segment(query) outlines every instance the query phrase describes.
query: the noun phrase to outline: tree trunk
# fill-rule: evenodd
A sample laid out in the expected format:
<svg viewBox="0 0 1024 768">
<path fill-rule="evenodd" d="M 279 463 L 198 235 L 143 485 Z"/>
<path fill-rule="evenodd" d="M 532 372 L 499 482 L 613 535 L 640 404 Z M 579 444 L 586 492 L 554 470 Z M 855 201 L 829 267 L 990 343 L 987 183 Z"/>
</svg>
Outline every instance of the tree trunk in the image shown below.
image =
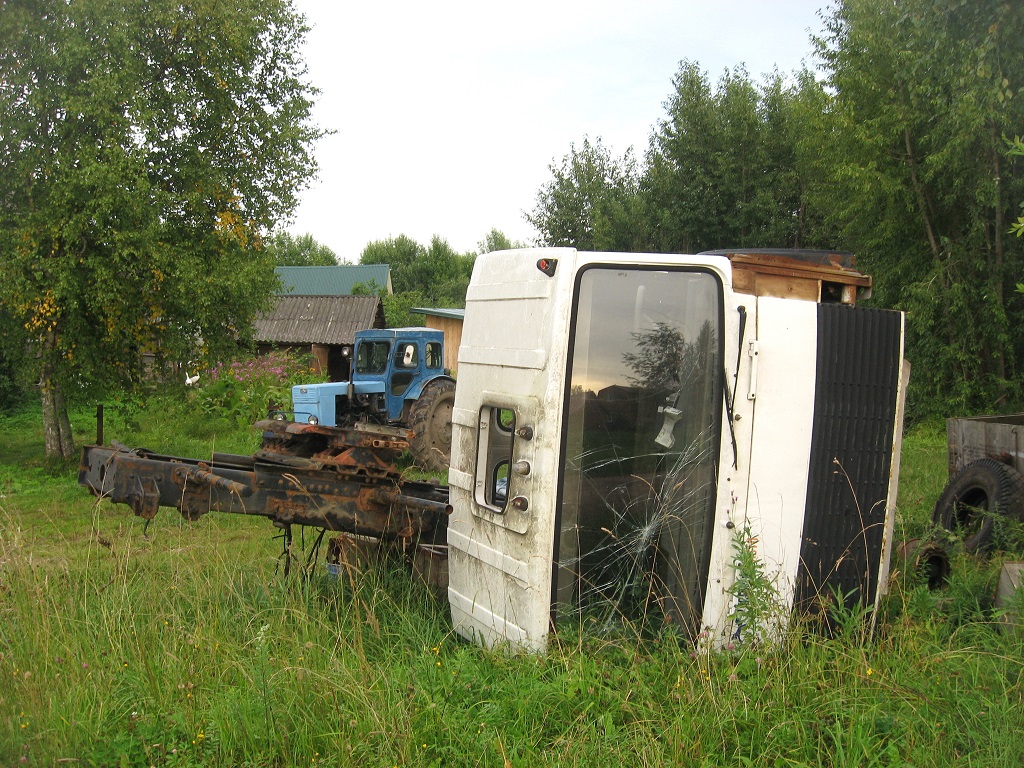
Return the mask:
<svg viewBox="0 0 1024 768">
<path fill-rule="evenodd" d="M 940 259 L 940 249 L 937 237 L 932 225 L 931 207 L 925 189 L 917 174 L 917 160 L 909 129 L 905 125 L 903 130 L 906 153 L 906 160 L 910 173 L 912 183 L 917 200 L 919 210 L 932 255 L 937 263 Z"/>
<path fill-rule="evenodd" d="M 52 334 L 43 340 L 43 363 L 41 367 L 39 385 L 40 389 L 44 432 L 45 454 L 47 458 L 58 459 L 69 459 L 75 456 L 75 448 L 66 405 L 60 385 L 55 378 L 55 367 L 52 361 L 54 345 Z"/>
<path fill-rule="evenodd" d="M 995 185 L 994 216 L 994 262 L 989 271 L 990 290 L 998 303 L 1001 315 L 997 321 L 1001 322 L 1006 315 L 1006 305 L 1003 280 L 1005 260 L 1003 234 L 1008 229 L 1004 218 L 1004 197 L 1002 183 L 1002 166 L 1000 150 L 1002 139 L 994 121 L 990 121 L 992 159 Z M 998 381 L 1000 400 L 1006 393 L 1006 343 L 1000 341 L 995 357 L 995 374 Z M 999 338 L 1004 338 L 1001 332 Z"/>
</svg>

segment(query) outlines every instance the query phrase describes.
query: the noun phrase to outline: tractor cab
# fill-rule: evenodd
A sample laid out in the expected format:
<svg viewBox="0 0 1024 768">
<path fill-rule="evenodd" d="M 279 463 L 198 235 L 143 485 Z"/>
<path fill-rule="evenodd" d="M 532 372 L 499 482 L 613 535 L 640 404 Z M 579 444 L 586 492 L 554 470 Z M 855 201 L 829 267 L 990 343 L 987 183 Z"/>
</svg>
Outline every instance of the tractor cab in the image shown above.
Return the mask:
<svg viewBox="0 0 1024 768">
<path fill-rule="evenodd" d="M 383 422 L 401 422 L 406 420 L 406 403 L 419 399 L 426 384 L 439 377 L 450 378 L 443 367 L 443 331 L 413 327 L 390 329 L 370 329 L 357 332 L 354 351 L 355 363 L 350 381 L 297 385 L 292 388 L 295 421 L 330 426 L 343 426 L 356 417 L 366 415 Z"/>
</svg>

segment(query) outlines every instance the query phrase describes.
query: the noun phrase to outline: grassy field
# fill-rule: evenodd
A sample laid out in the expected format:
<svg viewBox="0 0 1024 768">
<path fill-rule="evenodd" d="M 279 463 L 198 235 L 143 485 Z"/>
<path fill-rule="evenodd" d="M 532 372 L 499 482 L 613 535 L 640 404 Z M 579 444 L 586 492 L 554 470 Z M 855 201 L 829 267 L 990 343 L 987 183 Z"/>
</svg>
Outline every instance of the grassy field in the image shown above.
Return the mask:
<svg viewBox="0 0 1024 768">
<path fill-rule="evenodd" d="M 1000 557 L 980 561 L 954 554 L 952 582 L 933 593 L 900 572 L 872 639 L 856 616 L 832 639 L 793 628 L 779 646 L 710 654 L 666 638 L 560 636 L 547 655 L 509 655 L 482 650 L 454 638 L 445 606 L 409 577 L 400 558 L 387 559 L 355 578 L 331 579 L 319 565 L 308 578 L 282 577 L 278 531 L 264 521 L 215 514 L 191 524 L 166 509 L 147 527 L 125 507 L 98 504 L 76 484 L 75 470 L 45 465 L 38 412 L 30 410 L 0 420 L 0 765 L 168 766 L 605 766 L 1010 766 L 1024 764 L 1024 648 L 1020 637 L 1000 632 L 990 606 Z M 256 435 L 216 425 L 167 400 L 107 417 L 106 439 L 182 455 L 252 451 Z M 931 506 L 946 479 L 943 426 L 917 425 L 905 438 L 897 539 L 927 534 Z M 79 444 L 94 440 L 95 418 L 88 410 L 74 416 Z"/>
</svg>

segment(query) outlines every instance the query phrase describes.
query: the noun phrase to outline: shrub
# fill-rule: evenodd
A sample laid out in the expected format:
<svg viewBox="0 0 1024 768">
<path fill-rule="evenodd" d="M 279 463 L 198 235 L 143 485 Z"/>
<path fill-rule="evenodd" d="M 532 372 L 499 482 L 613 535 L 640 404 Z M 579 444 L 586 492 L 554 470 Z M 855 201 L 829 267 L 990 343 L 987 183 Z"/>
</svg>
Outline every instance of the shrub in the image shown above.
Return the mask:
<svg viewBox="0 0 1024 768">
<path fill-rule="evenodd" d="M 199 406 L 205 413 L 232 420 L 241 427 L 266 417 L 271 404 L 286 410 L 291 410 L 291 386 L 323 379 L 311 365 L 311 356 L 279 351 L 218 365 L 204 373 L 200 379 Z"/>
</svg>

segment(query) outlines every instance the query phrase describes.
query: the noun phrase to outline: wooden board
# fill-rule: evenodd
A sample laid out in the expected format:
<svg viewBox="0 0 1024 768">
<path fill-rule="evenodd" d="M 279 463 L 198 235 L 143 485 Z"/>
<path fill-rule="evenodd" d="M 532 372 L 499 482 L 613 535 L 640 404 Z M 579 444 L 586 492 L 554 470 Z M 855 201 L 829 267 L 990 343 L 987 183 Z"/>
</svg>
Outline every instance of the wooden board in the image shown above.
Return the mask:
<svg viewBox="0 0 1024 768">
<path fill-rule="evenodd" d="M 800 258 L 777 252 L 762 253 L 750 251 L 737 252 L 721 252 L 731 260 L 733 268 L 733 287 L 736 291 L 753 295 L 832 303 L 855 304 L 859 294 L 869 294 L 872 283 L 871 277 L 856 270 L 851 265 L 852 259 L 846 254 L 831 254 L 827 252 L 801 252 L 804 256 Z"/>
</svg>

